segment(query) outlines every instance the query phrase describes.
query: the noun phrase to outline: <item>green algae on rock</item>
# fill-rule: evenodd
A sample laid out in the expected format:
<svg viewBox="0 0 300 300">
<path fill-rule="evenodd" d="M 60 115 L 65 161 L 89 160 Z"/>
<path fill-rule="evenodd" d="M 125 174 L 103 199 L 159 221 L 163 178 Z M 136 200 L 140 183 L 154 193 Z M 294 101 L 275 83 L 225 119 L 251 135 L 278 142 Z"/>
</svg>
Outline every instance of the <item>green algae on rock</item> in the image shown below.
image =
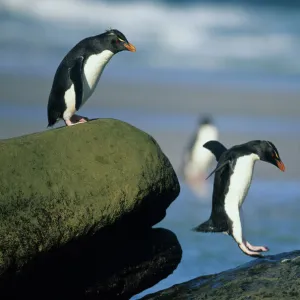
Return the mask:
<svg viewBox="0 0 300 300">
<path fill-rule="evenodd" d="M 98 119 L 87 123 L 69 127 L 65 127 L 0 141 L 0 261 L 0 275 L 5 276 L 6 271 L 16 271 L 36 255 L 60 247 L 69 242 L 80 237 L 93 234 L 105 227 L 114 225 L 146 227 L 152 226 L 164 218 L 167 208 L 178 195 L 180 190 L 178 180 L 171 164 L 158 145 L 151 136 L 127 123 L 112 119 Z"/>
</svg>

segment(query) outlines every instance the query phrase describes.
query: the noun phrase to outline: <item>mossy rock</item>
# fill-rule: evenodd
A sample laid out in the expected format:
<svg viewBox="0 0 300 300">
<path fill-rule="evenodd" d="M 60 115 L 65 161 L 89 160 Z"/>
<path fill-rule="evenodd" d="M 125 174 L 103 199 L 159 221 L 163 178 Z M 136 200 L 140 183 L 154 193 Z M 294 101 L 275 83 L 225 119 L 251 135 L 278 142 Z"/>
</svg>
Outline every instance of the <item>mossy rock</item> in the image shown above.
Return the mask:
<svg viewBox="0 0 300 300">
<path fill-rule="evenodd" d="M 112 119 L 98 119 L 87 123 L 69 127 L 65 127 L 0 141 L 0 251 L 0 275 L 4 275 L 7 270 L 17 271 L 36 255 L 58 248 L 73 240 L 84 236 L 91 235 L 108 226 L 123 226 L 150 227 L 164 218 L 167 208 L 178 195 L 180 190 L 178 180 L 171 164 L 158 145 L 151 136 L 127 123 Z"/>
</svg>

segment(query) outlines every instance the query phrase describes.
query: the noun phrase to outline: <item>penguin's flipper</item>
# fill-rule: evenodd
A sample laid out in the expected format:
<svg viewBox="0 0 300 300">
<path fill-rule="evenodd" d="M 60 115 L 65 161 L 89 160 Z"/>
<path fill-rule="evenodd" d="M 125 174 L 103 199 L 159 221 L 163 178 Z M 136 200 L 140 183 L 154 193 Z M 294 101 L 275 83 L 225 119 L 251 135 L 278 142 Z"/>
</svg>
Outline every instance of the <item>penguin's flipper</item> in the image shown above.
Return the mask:
<svg viewBox="0 0 300 300">
<path fill-rule="evenodd" d="M 72 81 L 74 85 L 74 88 L 76 96 L 75 105 L 76 110 L 77 112 L 82 104 L 83 98 L 83 66 L 84 58 L 85 57 L 81 56 L 79 57 L 78 57 L 75 63 L 70 69 L 70 78 Z"/>
<path fill-rule="evenodd" d="M 228 164 L 229 164 L 229 165 L 231 168 L 232 170 L 231 160 L 228 160 L 226 161 L 215 168 L 209 175 L 206 179 L 206 180 L 216 172 L 220 170 Z"/>
<path fill-rule="evenodd" d="M 218 162 L 220 157 L 227 149 L 224 145 L 217 141 L 213 140 L 211 141 L 209 141 L 204 144 L 203 147 L 209 150 L 213 153 L 216 158 L 216 159 Z"/>
</svg>

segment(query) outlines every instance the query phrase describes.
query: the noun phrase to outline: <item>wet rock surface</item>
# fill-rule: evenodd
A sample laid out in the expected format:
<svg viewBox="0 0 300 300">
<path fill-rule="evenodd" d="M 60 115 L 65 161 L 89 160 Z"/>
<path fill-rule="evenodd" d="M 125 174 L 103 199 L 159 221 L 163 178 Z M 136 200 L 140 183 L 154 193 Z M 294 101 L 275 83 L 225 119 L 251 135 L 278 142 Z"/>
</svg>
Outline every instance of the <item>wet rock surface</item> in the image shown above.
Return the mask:
<svg viewBox="0 0 300 300">
<path fill-rule="evenodd" d="M 293 300 L 300 299 L 300 251 L 288 252 L 257 259 L 233 269 L 212 275 L 202 276 L 181 284 L 175 285 L 168 289 L 146 296 L 140 299 L 147 300 L 165 300 L 169 299 L 178 300 L 183 300 L 187 299 L 192 300 L 229 300 L 233 299 L 238 300 L 252 300 L 269 299 L 276 300 L 289 299 Z"/>
</svg>

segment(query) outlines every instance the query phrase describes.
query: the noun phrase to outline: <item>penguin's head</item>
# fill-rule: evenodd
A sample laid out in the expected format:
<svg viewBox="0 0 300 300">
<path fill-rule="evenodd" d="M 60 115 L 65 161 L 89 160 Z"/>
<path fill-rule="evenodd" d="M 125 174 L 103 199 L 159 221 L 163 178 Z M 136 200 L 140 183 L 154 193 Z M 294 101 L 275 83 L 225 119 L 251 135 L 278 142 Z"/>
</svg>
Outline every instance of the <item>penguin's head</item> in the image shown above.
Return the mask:
<svg viewBox="0 0 300 300">
<path fill-rule="evenodd" d="M 124 34 L 119 31 L 115 29 L 110 29 L 105 32 L 106 42 L 107 48 L 116 54 L 117 53 L 125 50 L 128 51 L 135 52 L 136 50 L 135 46 L 133 45 L 129 42 L 128 41 Z"/>
<path fill-rule="evenodd" d="M 259 155 L 260 159 L 261 160 L 272 164 L 279 168 L 281 171 L 285 171 L 285 166 L 283 162 L 282 162 L 277 149 L 273 143 L 269 141 L 259 141 L 255 146 L 257 154 Z"/>
<path fill-rule="evenodd" d="M 200 116 L 198 120 L 198 122 L 199 126 L 212 124 L 213 122 L 212 117 L 209 115 L 205 115 L 207 116 L 202 117 L 204 116 Z"/>
</svg>

